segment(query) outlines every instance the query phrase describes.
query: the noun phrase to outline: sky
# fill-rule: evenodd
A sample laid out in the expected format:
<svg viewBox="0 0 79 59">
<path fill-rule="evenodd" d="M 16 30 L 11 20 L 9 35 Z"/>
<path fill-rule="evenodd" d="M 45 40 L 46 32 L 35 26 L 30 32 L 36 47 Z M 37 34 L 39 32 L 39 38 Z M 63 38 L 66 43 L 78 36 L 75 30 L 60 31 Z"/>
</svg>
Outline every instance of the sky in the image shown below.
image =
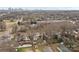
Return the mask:
<svg viewBox="0 0 79 59">
<path fill-rule="evenodd" d="M 79 10 L 79 0 L 0 0 L 0 7 L 4 8 L 5 7 L 16 7 L 14 8 L 21 7 L 27 7 L 27 9 L 47 9 L 48 11 L 48 9 L 53 10 L 51 9 L 58 10 L 62 10 L 60 9 L 64 10 L 68 9 L 66 10 Z M 49 8 L 47 8 L 47 7 L 48 7 Z"/>
</svg>

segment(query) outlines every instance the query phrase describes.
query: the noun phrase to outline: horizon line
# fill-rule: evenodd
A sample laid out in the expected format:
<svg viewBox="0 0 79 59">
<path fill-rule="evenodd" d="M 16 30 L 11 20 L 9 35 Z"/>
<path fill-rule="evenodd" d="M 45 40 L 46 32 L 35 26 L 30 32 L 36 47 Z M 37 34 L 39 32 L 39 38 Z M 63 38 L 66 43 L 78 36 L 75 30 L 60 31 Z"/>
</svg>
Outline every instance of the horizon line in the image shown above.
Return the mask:
<svg viewBox="0 0 79 59">
<path fill-rule="evenodd" d="M 79 7 L 0 7 L 0 10 L 4 10 L 13 9 L 17 9 L 30 10 L 79 10 Z"/>
</svg>

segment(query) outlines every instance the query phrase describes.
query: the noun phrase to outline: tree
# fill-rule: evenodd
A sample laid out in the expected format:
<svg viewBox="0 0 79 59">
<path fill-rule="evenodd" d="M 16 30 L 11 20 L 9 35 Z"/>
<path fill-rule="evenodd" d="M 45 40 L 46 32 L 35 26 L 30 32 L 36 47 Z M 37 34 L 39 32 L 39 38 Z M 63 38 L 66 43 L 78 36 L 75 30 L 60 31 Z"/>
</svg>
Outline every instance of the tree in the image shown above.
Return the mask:
<svg viewBox="0 0 79 59">
<path fill-rule="evenodd" d="M 1 23 L 0 21 L 0 31 L 5 31 L 6 29 L 6 23 L 2 21 Z"/>
<path fill-rule="evenodd" d="M 18 28 L 17 24 L 14 24 L 12 28 L 12 34 L 16 33 Z"/>
</svg>

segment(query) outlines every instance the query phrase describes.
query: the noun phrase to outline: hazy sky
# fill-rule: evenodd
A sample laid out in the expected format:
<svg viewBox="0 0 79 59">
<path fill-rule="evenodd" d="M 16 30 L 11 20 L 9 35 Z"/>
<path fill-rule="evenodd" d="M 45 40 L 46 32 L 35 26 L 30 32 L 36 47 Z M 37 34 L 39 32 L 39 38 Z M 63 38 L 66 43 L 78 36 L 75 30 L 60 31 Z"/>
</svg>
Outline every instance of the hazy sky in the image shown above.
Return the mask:
<svg viewBox="0 0 79 59">
<path fill-rule="evenodd" d="M 46 10 L 50 9 L 51 11 L 51 9 L 58 10 L 62 10 L 60 9 L 65 10 L 63 9 L 72 10 L 79 10 L 79 0 L 0 0 L 0 7 L 28 7 L 27 9 L 48 9 Z M 28 8 L 31 7 L 32 7 L 34 8 Z M 49 8 L 45 8 L 47 7 L 49 7 Z M 53 7 L 55 8 L 50 8 L 52 7 Z M 44 8 L 42 8 L 43 6 Z M 39 8 L 37 8 L 37 7 L 38 7 Z M 59 8 L 58 9 L 58 7 L 59 7 Z"/>
</svg>

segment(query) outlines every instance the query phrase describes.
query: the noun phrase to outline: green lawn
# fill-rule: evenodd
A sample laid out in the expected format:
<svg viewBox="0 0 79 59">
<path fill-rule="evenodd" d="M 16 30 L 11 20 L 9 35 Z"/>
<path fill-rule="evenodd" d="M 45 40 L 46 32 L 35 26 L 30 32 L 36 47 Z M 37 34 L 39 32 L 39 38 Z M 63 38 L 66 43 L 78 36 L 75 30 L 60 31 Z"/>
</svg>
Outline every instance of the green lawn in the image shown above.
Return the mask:
<svg viewBox="0 0 79 59">
<path fill-rule="evenodd" d="M 23 47 L 21 48 L 17 48 L 17 52 L 25 52 L 32 51 L 32 48 L 30 47 Z"/>
</svg>

